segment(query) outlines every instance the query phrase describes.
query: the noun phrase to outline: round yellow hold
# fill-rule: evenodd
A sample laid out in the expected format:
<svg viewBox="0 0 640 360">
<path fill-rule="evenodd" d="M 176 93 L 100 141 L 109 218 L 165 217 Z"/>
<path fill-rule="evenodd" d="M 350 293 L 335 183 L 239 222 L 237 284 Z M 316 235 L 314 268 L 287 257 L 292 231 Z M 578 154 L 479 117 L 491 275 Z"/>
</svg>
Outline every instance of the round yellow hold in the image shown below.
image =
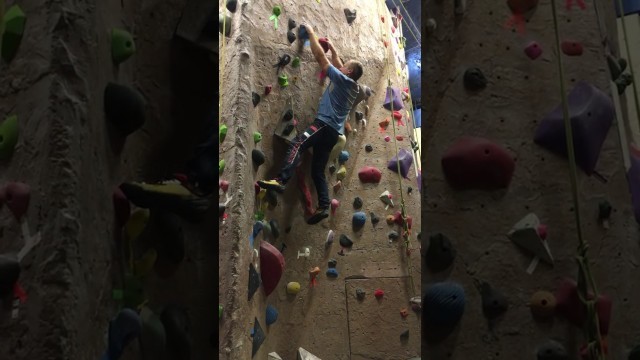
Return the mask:
<svg viewBox="0 0 640 360">
<path fill-rule="evenodd" d="M 540 318 L 544 319 L 552 317 L 554 315 L 557 302 L 555 296 L 551 293 L 547 291 L 538 291 L 532 295 L 529 306 L 531 311 L 534 316 Z"/>
<path fill-rule="evenodd" d="M 296 282 L 289 282 L 287 285 L 287 293 L 293 295 L 297 294 L 300 290 L 301 286 L 300 287 L 300 283 Z"/>
</svg>

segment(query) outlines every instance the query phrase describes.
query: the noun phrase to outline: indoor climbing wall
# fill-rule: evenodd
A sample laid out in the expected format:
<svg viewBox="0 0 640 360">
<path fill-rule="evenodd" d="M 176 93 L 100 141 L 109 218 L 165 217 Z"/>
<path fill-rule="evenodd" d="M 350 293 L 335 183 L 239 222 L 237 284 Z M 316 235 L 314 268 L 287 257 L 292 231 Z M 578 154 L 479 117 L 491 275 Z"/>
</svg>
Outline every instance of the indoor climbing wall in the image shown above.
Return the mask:
<svg viewBox="0 0 640 360">
<path fill-rule="evenodd" d="M 220 224 L 220 305 L 224 308 L 219 327 L 220 357 L 232 359 L 263 359 L 274 353 L 284 359 L 296 358 L 300 347 L 321 359 L 406 359 L 420 355 L 419 268 L 420 199 L 411 136 L 413 132 L 410 108 L 398 109 L 410 103 L 410 94 L 403 92 L 408 83 L 400 30 L 383 1 L 339 1 L 238 2 L 234 13 L 220 6 L 232 28 L 221 49 L 222 121 L 228 131 L 220 146 L 224 169 L 221 173 L 221 204 L 230 198 Z M 300 40 L 300 25 L 306 23 L 313 27 L 317 35 L 331 40 L 343 60 L 357 59 L 364 65 L 364 76 L 358 81 L 367 96 L 352 112 L 343 149 L 337 149 L 326 171 L 332 205 L 331 217 L 316 225 L 307 225 L 306 219 L 318 203 L 310 175 L 311 151 L 304 155 L 303 161 L 282 196 L 254 188 L 256 180 L 274 177 L 283 163 L 287 144 L 282 135 L 288 123 L 296 123 L 297 131 L 303 131 L 315 117 L 319 100 L 329 80 L 324 79 L 308 45 Z M 397 119 L 384 106 L 389 78 L 393 87 Z M 403 238 L 402 200 L 411 224 L 407 251 Z M 401 176 L 387 167 L 398 151 L 401 158 Z M 286 54 L 290 59 L 280 70 L 275 66 Z M 251 292 L 252 275 L 262 284 Z M 292 120 L 286 121 L 287 108 L 292 110 Z"/>
<path fill-rule="evenodd" d="M 598 301 L 600 328 L 611 359 L 624 359 L 637 342 L 638 327 L 634 305 L 640 297 L 639 289 L 627 280 L 634 276 L 640 256 L 637 239 L 637 225 L 634 221 L 611 94 L 614 88 L 605 57 L 616 44 L 612 2 L 555 1 L 562 50 L 557 52 L 551 1 L 512 1 L 428 2 L 424 15 L 427 34 L 427 84 L 425 137 L 426 199 L 421 210 L 427 227 L 423 284 L 425 309 L 436 309 L 425 313 L 426 357 L 430 359 L 535 359 L 537 351 L 563 352 L 575 359 L 585 341 L 576 312 L 575 285 L 560 278 L 576 279 L 579 270 L 575 260 L 578 244 L 568 157 L 558 154 L 566 150 L 557 59 L 561 56 L 575 143 L 581 219 L 592 274 L 601 296 Z"/>
</svg>

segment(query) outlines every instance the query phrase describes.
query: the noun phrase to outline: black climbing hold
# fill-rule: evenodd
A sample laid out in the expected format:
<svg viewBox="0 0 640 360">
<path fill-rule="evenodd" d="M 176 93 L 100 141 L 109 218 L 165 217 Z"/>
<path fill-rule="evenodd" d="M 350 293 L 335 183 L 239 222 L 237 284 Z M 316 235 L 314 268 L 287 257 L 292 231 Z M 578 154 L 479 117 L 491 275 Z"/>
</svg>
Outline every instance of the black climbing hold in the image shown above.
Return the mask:
<svg viewBox="0 0 640 360">
<path fill-rule="evenodd" d="M 363 289 L 359 288 L 357 288 L 356 291 L 356 295 L 357 299 L 361 301 L 364 300 L 366 293 Z"/>
<path fill-rule="evenodd" d="M 255 108 L 259 103 L 261 100 L 261 98 L 259 94 L 255 92 L 252 92 L 252 101 Z"/>
<path fill-rule="evenodd" d="M 622 73 L 619 62 L 617 59 L 610 55 L 608 55 L 607 58 L 607 63 L 610 71 L 611 79 L 615 81 Z"/>
<path fill-rule="evenodd" d="M 283 136 L 288 137 L 294 129 L 294 125 L 292 124 L 288 124 L 283 131 Z"/>
<path fill-rule="evenodd" d="M 337 265 L 337 260 L 332 258 L 328 262 L 328 267 L 331 268 L 335 268 Z"/>
<path fill-rule="evenodd" d="M 272 219 L 269 223 L 271 228 L 271 233 L 274 239 L 276 239 L 278 238 L 280 234 L 279 225 L 276 219 Z"/>
<path fill-rule="evenodd" d="M 351 248 L 353 245 L 353 243 L 350 238 L 343 234 L 341 234 L 340 237 L 339 242 L 341 246 L 347 248 Z"/>
<path fill-rule="evenodd" d="M 332 164 L 331 166 L 330 164 L 329 170 L 332 175 L 336 170 L 336 166 Z"/>
<path fill-rule="evenodd" d="M 569 358 L 568 354 L 565 347 L 560 343 L 553 340 L 549 340 L 542 344 L 537 350 L 537 360 L 568 360 Z"/>
<path fill-rule="evenodd" d="M 482 302 L 483 313 L 487 319 L 492 320 L 498 317 L 507 311 L 508 307 L 508 302 L 504 295 L 495 289 L 491 287 L 487 282 L 483 282 L 480 287 Z"/>
<path fill-rule="evenodd" d="M 282 121 L 287 122 L 287 121 L 291 121 L 293 118 L 293 113 L 292 109 L 287 109 L 287 110 L 283 115 Z"/>
<path fill-rule="evenodd" d="M 359 209 L 363 206 L 363 202 L 361 198 L 360 197 L 356 197 L 354 200 L 353 205 L 354 209 Z"/>
<path fill-rule="evenodd" d="M 265 157 L 264 153 L 260 150 L 258 149 L 254 149 L 252 152 L 252 159 L 255 165 L 258 166 L 262 165 L 265 161 Z"/>
<path fill-rule="evenodd" d="M 417 236 L 417 238 L 420 242 L 421 240 L 421 232 L 419 232 Z"/>
<path fill-rule="evenodd" d="M 289 226 L 285 228 L 285 233 L 289 234 L 288 233 L 292 230 L 290 229 L 293 227 Z"/>
<path fill-rule="evenodd" d="M 475 91 L 483 89 L 488 85 L 488 81 L 482 72 L 479 68 L 469 68 L 465 73 L 463 79 L 464 85 L 468 90 Z"/>
<path fill-rule="evenodd" d="M 132 88 L 122 85 L 109 82 L 105 89 L 104 96 L 104 104 L 106 117 L 114 126 L 119 131 L 124 135 L 129 135 L 141 127 L 145 122 L 145 106 L 143 97 L 139 92 Z"/>
<path fill-rule="evenodd" d="M 364 119 L 364 114 L 362 112 L 358 111 L 355 112 L 356 120 L 359 121 Z"/>
<path fill-rule="evenodd" d="M 407 339 L 409 336 L 409 331 L 408 329 L 406 330 L 400 335 L 401 339 Z"/>
<path fill-rule="evenodd" d="M 351 24 L 356 18 L 356 14 L 357 12 L 358 11 L 345 8 L 344 11 L 348 24 Z"/>
<path fill-rule="evenodd" d="M 298 26 L 297 25 L 296 21 L 290 18 L 288 21 L 288 30 L 291 30 Z"/>
<path fill-rule="evenodd" d="M 12 293 L 14 286 L 18 279 L 21 271 L 20 264 L 17 258 L 12 256 L 6 255 L 0 255 L 0 298 L 5 299 L 8 295 Z"/>
<path fill-rule="evenodd" d="M 375 227 L 380 220 L 378 216 L 372 212 L 370 212 L 371 220 L 372 223 L 374 227 Z"/>
<path fill-rule="evenodd" d="M 396 240 L 400 237 L 398 233 L 395 231 L 390 231 L 388 234 L 388 238 L 391 240 Z"/>
<path fill-rule="evenodd" d="M 372 145 L 368 144 L 366 145 L 365 146 L 365 151 L 367 152 L 371 152 L 373 149 Z"/>
<path fill-rule="evenodd" d="M 224 215 L 226 208 L 225 204 L 219 203 L 219 217 L 222 217 Z"/>
<path fill-rule="evenodd" d="M 633 83 L 633 78 L 630 74 L 624 73 L 619 76 L 615 81 L 616 86 L 618 91 L 618 94 L 621 95 L 623 94 L 627 87 Z"/>
<path fill-rule="evenodd" d="M 411 194 L 413 190 L 411 186 L 410 185 L 407 189 L 407 193 L 410 194 Z"/>
<path fill-rule="evenodd" d="M 285 243 L 282 243 L 282 245 L 280 249 L 280 252 L 283 253 L 286 248 L 287 247 Z"/>
<path fill-rule="evenodd" d="M 276 207 L 278 204 L 278 200 L 277 193 L 275 190 L 271 189 L 267 189 L 265 198 L 268 204 L 272 207 Z"/>
<path fill-rule="evenodd" d="M 425 258 L 427 267 L 433 272 L 439 272 L 447 269 L 452 265 L 456 255 L 456 251 L 447 237 L 440 233 L 439 233 L 429 237 L 429 245 L 426 252 Z"/>
<path fill-rule="evenodd" d="M 171 357 L 171 358 L 190 359 L 191 357 L 191 341 L 189 333 L 190 327 L 190 323 L 188 315 L 185 309 L 178 305 L 170 304 L 165 307 L 160 316 L 160 319 L 165 329 L 167 345 L 167 349 Z"/>
<path fill-rule="evenodd" d="M 235 13 L 237 6 L 237 0 L 227 0 L 226 6 L 229 11 L 233 13 Z"/>
<path fill-rule="evenodd" d="M 291 61 L 291 57 L 287 54 L 281 56 L 277 64 L 276 63 L 273 67 L 281 68 L 287 65 Z"/>
<path fill-rule="evenodd" d="M 222 35 L 223 32 L 226 37 L 229 37 L 231 31 L 232 21 L 231 17 L 221 13 L 220 15 L 219 13 L 219 31 Z"/>
<path fill-rule="evenodd" d="M 296 41 L 296 36 L 294 32 L 290 30 L 287 33 L 287 38 L 290 44 Z"/>
<path fill-rule="evenodd" d="M 599 203 L 599 209 L 598 216 L 599 220 L 606 220 L 610 218 L 612 210 L 612 206 L 611 205 L 607 200 L 604 200 Z"/>
<path fill-rule="evenodd" d="M 260 277 L 253 264 L 251 262 L 249 268 L 249 272 L 248 291 L 248 300 L 250 301 L 255 293 L 259 287 L 261 282 Z"/>
<path fill-rule="evenodd" d="M 255 318 L 254 328 L 253 331 L 252 352 L 252 358 L 257 353 L 260 347 L 264 341 L 266 337 L 265 333 L 261 327 L 257 318 Z"/>
</svg>

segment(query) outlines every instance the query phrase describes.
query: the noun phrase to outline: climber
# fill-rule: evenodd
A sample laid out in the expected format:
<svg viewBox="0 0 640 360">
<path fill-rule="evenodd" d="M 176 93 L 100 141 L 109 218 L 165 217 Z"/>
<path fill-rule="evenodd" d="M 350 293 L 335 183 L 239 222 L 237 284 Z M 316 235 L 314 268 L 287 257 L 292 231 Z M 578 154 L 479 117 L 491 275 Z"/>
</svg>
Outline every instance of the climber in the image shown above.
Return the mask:
<svg viewBox="0 0 640 360">
<path fill-rule="evenodd" d="M 321 98 L 316 119 L 307 129 L 292 140 L 285 159 L 285 163 L 277 177 L 271 180 L 261 180 L 257 182 L 261 188 L 274 190 L 280 193 L 284 192 L 286 184 L 293 175 L 295 169 L 300 163 L 302 154 L 309 148 L 313 148 L 313 155 L 311 173 L 318 195 L 318 207 L 312 216 L 307 220 L 307 224 L 316 224 L 329 216 L 330 200 L 325 170 L 331 152 L 338 140 L 339 136 L 344 134 L 345 124 L 358 93 L 358 79 L 363 75 L 363 67 L 360 62 L 352 60 L 343 64 L 339 57 L 337 52 L 332 43 L 328 41 L 328 46 L 331 53 L 331 61 L 327 58 L 313 29 L 307 25 L 302 25 L 307 31 L 313 55 L 323 71 L 331 81 L 325 90 Z"/>
</svg>

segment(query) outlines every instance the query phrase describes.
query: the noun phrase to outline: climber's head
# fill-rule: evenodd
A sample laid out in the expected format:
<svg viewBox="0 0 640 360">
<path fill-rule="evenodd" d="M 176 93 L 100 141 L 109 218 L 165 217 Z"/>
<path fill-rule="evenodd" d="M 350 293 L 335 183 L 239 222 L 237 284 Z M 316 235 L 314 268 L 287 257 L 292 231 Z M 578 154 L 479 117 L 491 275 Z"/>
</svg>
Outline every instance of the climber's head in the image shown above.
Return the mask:
<svg viewBox="0 0 640 360">
<path fill-rule="evenodd" d="M 341 72 L 357 82 L 360 77 L 362 76 L 363 72 L 363 67 L 362 65 L 359 61 L 351 60 L 344 64 L 344 65 L 340 70 Z"/>
</svg>

